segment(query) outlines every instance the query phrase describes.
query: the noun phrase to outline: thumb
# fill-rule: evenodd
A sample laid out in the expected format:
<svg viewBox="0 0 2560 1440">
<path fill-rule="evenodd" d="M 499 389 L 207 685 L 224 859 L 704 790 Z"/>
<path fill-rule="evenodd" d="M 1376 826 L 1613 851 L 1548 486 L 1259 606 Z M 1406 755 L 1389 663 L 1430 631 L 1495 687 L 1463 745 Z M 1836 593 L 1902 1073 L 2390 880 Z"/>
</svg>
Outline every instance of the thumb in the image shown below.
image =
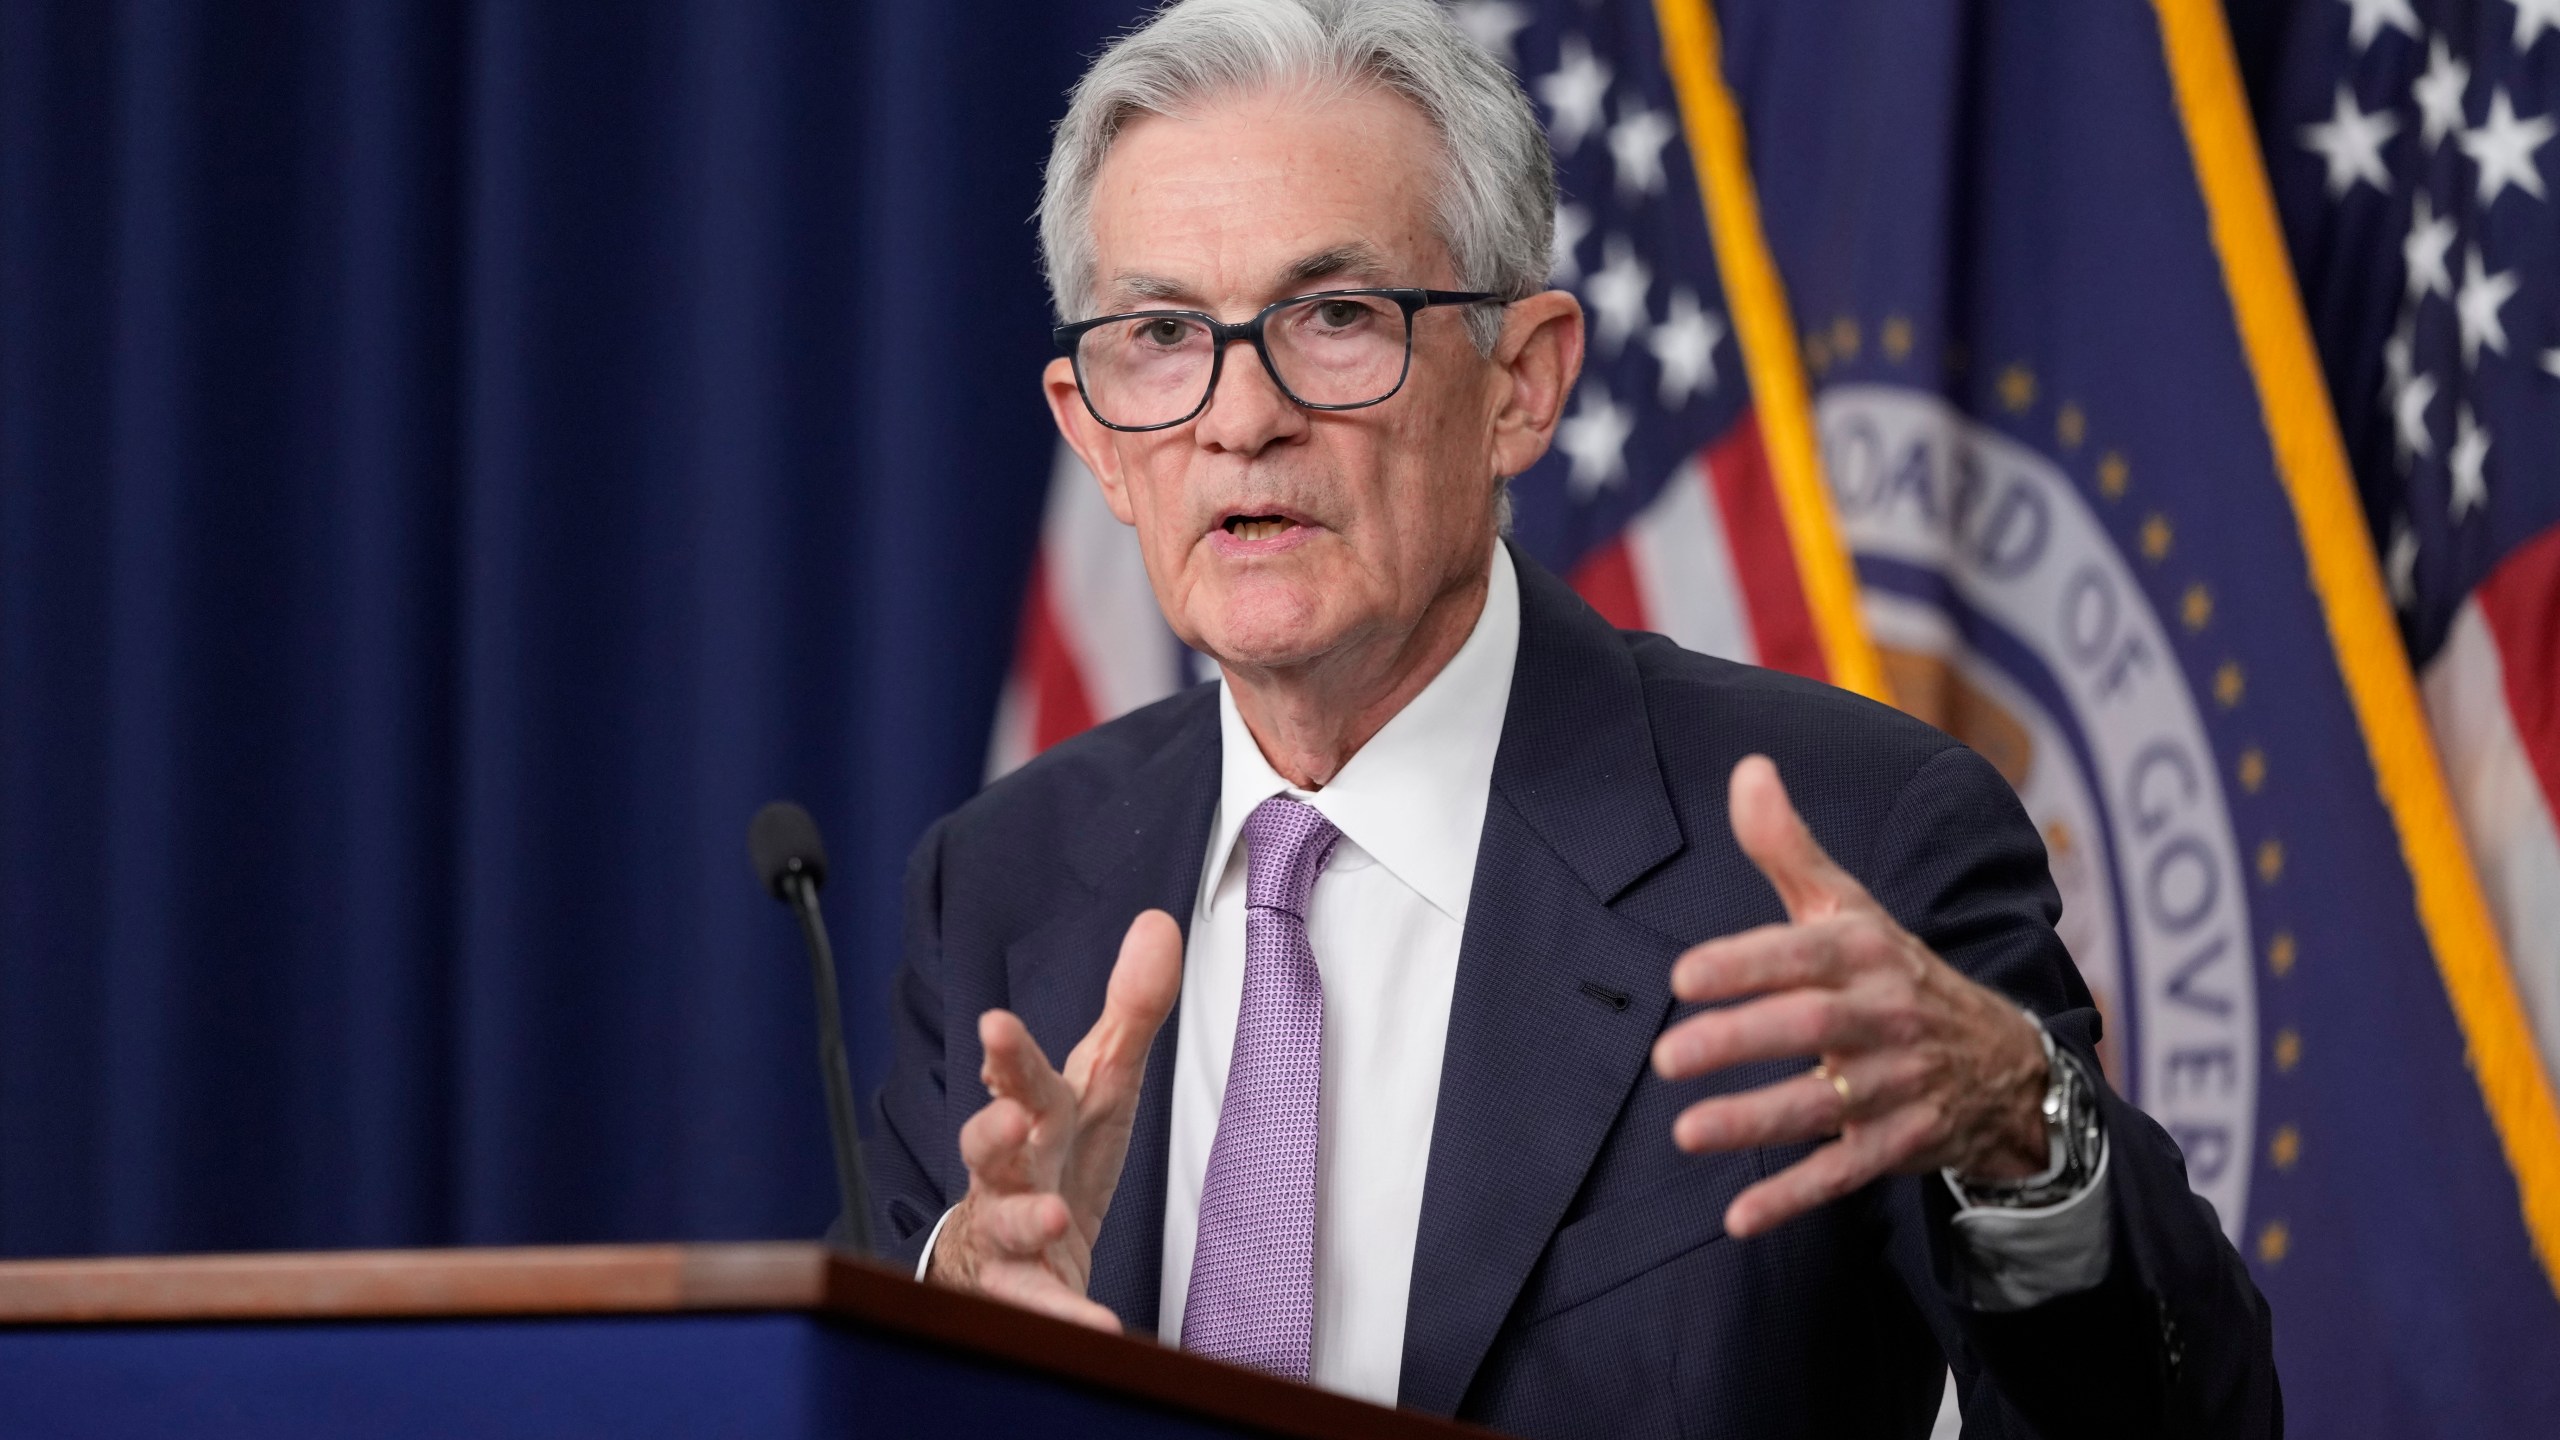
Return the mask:
<svg viewBox="0 0 2560 1440">
<path fill-rule="evenodd" d="M 1800 922 L 1826 917 L 1852 905 L 1872 903 L 1863 887 L 1827 855 L 1796 812 L 1772 760 L 1756 753 L 1741 760 L 1732 772 L 1729 789 L 1729 817 L 1738 845 L 1776 889 L 1792 921 Z"/>
<path fill-rule="evenodd" d="M 1182 934 L 1170 914 L 1152 908 L 1136 917 L 1125 936 L 1108 984 L 1103 1013 L 1070 1060 L 1070 1079 L 1087 1092 L 1096 1081 L 1134 1089 L 1155 1036 L 1179 996 L 1182 965 Z"/>
</svg>

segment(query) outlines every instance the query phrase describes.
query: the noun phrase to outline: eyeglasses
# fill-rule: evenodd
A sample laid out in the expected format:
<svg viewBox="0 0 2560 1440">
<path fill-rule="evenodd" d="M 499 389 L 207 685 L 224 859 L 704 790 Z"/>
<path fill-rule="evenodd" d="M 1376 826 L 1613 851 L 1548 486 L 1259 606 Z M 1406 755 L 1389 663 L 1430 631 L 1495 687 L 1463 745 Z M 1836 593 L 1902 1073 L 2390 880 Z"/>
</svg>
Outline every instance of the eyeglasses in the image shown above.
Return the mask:
<svg viewBox="0 0 2560 1440">
<path fill-rule="evenodd" d="M 1070 356 L 1084 404 L 1097 422 L 1119 431 L 1150 431 L 1183 424 L 1204 410 L 1216 386 L 1228 347 L 1249 340 L 1275 384 L 1292 402 L 1307 409 L 1341 411 L 1376 405 L 1398 393 L 1409 369 L 1414 314 L 1430 307 L 1508 302 L 1493 293 L 1404 288 L 1330 290 L 1277 301 L 1247 321 L 1228 324 L 1196 310 L 1151 310 L 1099 317 L 1056 327 L 1053 335 L 1062 352 Z"/>
</svg>

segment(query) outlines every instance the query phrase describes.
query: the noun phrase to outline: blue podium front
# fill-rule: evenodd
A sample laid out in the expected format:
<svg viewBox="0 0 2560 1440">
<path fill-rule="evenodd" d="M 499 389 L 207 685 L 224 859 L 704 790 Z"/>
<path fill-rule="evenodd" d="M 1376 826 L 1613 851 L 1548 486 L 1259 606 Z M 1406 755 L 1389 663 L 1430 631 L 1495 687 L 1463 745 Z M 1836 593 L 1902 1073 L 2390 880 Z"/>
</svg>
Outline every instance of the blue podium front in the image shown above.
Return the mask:
<svg viewBox="0 0 2560 1440">
<path fill-rule="evenodd" d="M 1018 1431 L 1046 1436 L 1203 1437 L 1242 1435 L 1426 1437 L 1467 1433 L 1458 1428 L 922 1286 L 811 1246 L 703 1246 L 23 1262 L 0 1265 L 0 1436 L 124 1437 L 490 1437 L 494 1440 L 705 1440 L 709 1437 L 952 1437 Z"/>
</svg>

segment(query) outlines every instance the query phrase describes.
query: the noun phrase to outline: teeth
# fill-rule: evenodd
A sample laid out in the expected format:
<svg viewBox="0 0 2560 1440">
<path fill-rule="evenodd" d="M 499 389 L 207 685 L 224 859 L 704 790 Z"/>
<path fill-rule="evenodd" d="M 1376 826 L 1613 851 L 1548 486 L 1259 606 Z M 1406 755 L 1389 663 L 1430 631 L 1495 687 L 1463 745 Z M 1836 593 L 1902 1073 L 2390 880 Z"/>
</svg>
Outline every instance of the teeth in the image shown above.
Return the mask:
<svg viewBox="0 0 2560 1440">
<path fill-rule="evenodd" d="M 1292 522 L 1278 518 L 1257 517 L 1253 518 L 1241 518 L 1231 521 L 1228 526 L 1229 532 L 1246 541 L 1257 541 L 1276 537 L 1292 526 Z"/>
</svg>

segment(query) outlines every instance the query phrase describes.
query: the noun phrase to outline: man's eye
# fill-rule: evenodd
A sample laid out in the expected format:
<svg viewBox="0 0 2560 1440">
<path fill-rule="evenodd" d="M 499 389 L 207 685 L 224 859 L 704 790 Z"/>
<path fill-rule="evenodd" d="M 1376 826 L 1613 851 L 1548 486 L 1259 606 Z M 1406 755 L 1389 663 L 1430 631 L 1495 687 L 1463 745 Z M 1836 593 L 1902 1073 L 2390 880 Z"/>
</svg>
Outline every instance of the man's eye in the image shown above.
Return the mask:
<svg viewBox="0 0 2560 1440">
<path fill-rule="evenodd" d="M 1158 318 L 1142 322 L 1138 330 L 1138 338 L 1143 343 L 1160 348 L 1173 348 L 1181 345 L 1186 338 L 1190 327 L 1177 320 L 1166 318 Z"/>
<path fill-rule="evenodd" d="M 1321 302 L 1317 308 L 1317 319 L 1322 326 L 1333 329 L 1351 328 L 1366 320 L 1370 313 L 1367 306 L 1357 300 L 1341 299 Z"/>
</svg>

